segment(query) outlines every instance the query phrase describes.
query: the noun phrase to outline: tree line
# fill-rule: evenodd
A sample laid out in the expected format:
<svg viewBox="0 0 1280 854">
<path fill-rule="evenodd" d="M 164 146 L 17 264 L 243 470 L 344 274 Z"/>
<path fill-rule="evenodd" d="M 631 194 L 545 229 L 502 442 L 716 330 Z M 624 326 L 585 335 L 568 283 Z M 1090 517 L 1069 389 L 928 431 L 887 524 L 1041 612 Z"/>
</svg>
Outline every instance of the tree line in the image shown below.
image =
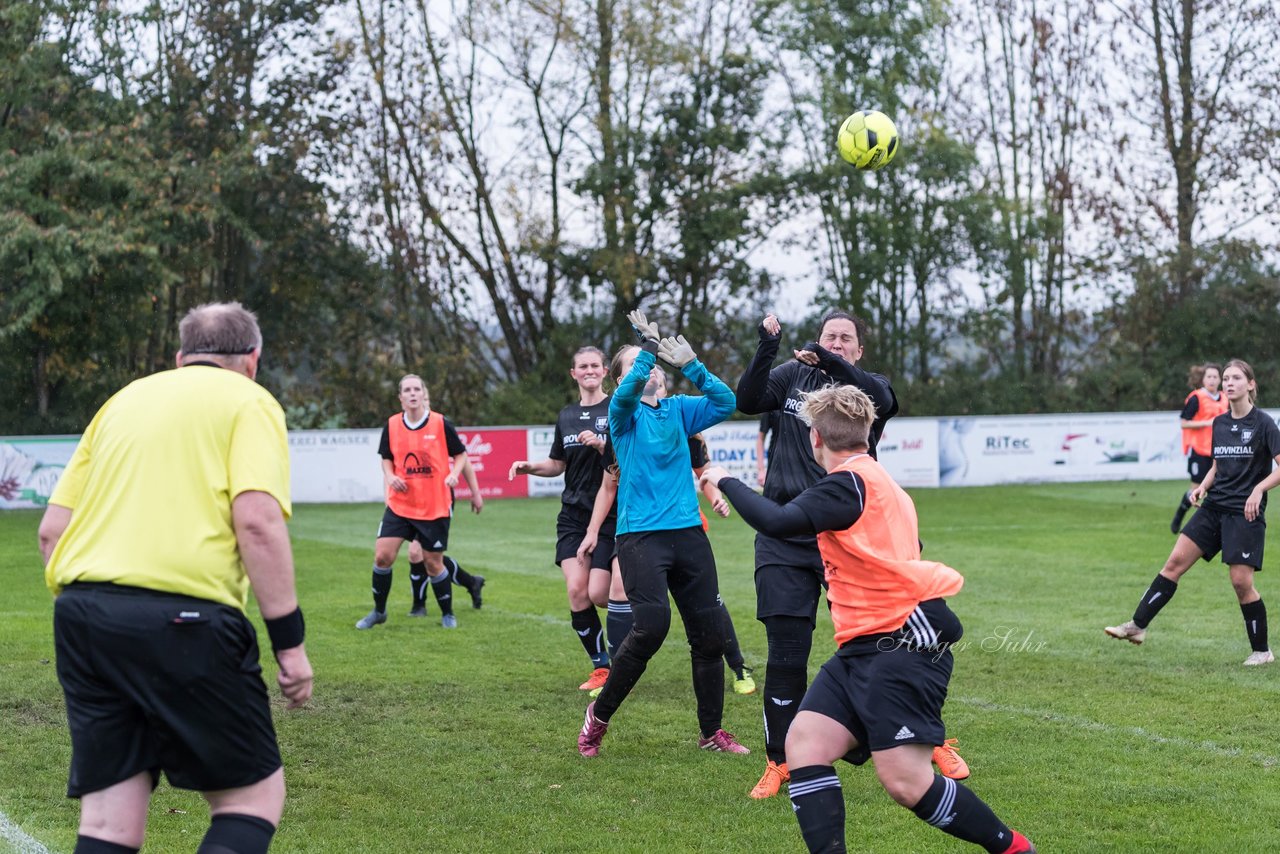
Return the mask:
<svg viewBox="0 0 1280 854">
<path fill-rule="evenodd" d="M 178 317 L 197 303 L 237 298 L 259 313 L 267 343 L 261 379 L 285 404 L 291 427 L 371 426 L 394 407 L 394 381 L 407 370 L 427 378 L 434 405 L 461 423 L 546 423 L 571 393 L 565 374 L 573 350 L 588 342 L 610 349 L 632 338 L 622 314 L 637 305 L 686 337 L 732 383 L 754 349 L 758 319 L 807 278 L 820 282 L 806 313 L 783 319 L 788 343 L 802 345 L 827 307 L 851 309 L 870 323 L 865 364 L 892 377 L 907 415 L 1141 409 L 1180 405 L 1189 363 L 1238 355 L 1255 364 L 1264 393 L 1280 369 L 1280 285 L 1276 257 L 1280 15 L 1269 0 L 1025 0 L 817 2 L 813 0 L 280 0 L 273 2 L 0 0 L 0 341 L 2 433 L 76 432 L 123 382 L 172 365 Z M 833 139 L 842 117 L 860 108 L 879 108 L 897 120 L 903 143 L 893 165 L 863 174 L 838 160 Z"/>
</svg>

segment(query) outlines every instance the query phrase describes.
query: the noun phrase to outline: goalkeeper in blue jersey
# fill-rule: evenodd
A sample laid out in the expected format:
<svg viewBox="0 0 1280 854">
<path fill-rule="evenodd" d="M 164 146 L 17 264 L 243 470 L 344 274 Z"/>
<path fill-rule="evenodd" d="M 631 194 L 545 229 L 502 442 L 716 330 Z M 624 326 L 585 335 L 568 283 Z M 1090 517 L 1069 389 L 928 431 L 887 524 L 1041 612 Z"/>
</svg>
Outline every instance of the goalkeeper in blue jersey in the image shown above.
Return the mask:
<svg viewBox="0 0 1280 854">
<path fill-rule="evenodd" d="M 673 598 L 684 622 L 691 654 L 701 749 L 735 753 L 750 753 L 721 727 L 724 697 L 723 638 L 715 561 L 706 533 L 702 529 L 696 489 L 690 474 L 689 437 L 726 419 L 736 407 L 734 392 L 699 361 L 683 336 L 661 339 L 656 326 L 636 310 L 627 316 L 644 344 L 620 349 L 610 367 L 617 386 L 609 407 L 609 429 L 619 467 L 615 550 L 633 617 L 633 627 L 615 655 L 610 675 L 597 699 L 588 706 L 577 746 L 583 756 L 596 756 L 609 723 L 664 641 L 671 621 L 668 593 Z M 679 395 L 658 399 L 661 371 L 655 364 L 658 356 L 684 374 L 703 393 L 701 397 Z"/>
</svg>

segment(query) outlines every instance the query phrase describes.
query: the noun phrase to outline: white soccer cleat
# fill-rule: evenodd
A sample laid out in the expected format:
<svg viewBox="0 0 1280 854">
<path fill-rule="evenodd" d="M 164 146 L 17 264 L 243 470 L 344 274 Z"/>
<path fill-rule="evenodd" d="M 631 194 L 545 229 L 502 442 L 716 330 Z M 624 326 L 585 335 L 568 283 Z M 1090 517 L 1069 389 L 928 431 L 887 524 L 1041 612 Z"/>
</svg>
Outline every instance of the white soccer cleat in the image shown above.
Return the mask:
<svg viewBox="0 0 1280 854">
<path fill-rule="evenodd" d="M 1255 651 L 1242 663 L 1246 666 L 1254 666 L 1272 663 L 1275 661 L 1275 657 L 1270 650 L 1264 651 Z"/>
<path fill-rule="evenodd" d="M 1145 641 L 1146 629 L 1139 627 L 1131 620 L 1119 625 L 1105 627 L 1104 632 L 1111 637 L 1118 639 L 1127 640 L 1136 645 L 1140 645 Z"/>
</svg>

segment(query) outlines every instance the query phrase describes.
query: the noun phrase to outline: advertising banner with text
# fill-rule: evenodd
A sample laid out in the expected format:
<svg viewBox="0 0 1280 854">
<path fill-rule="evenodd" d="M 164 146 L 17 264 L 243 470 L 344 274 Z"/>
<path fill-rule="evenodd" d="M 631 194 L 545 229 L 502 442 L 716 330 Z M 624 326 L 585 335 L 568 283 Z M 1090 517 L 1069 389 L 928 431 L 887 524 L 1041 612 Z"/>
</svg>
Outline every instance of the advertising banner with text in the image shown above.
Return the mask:
<svg viewBox="0 0 1280 854">
<path fill-rule="evenodd" d="M 1177 413 L 1113 413 L 1089 414 L 947 418 L 939 419 L 939 450 L 940 486 L 950 486 L 1029 482 L 1178 479 L 1186 476 L 1185 460 L 1182 454 Z"/>
<path fill-rule="evenodd" d="M 894 418 L 889 421 L 877 447 L 877 458 L 899 485 L 909 488 L 930 488 L 939 486 L 939 456 L 938 452 L 939 418 Z"/>
<path fill-rule="evenodd" d="M 1177 480 L 1187 477 L 1176 412 L 930 418 L 896 418 L 890 421 L 879 445 L 879 459 L 897 481 L 905 487 L 970 486 L 1006 483 L 1123 480 Z M 378 445 L 381 428 L 362 430 L 313 430 L 289 432 L 293 501 L 300 503 L 384 502 Z M 560 495 L 564 478 L 506 477 L 512 463 L 519 459 L 546 460 L 554 435 L 552 426 L 458 428 L 485 498 Z M 77 443 L 78 436 L 0 437 L 0 509 L 44 507 Z M 748 484 L 756 485 L 758 420 L 725 422 L 705 431 L 711 460 Z M 470 497 L 464 481 L 456 491 L 461 501 Z M 1280 412 L 1267 411 L 1274 420 Z"/>
<path fill-rule="evenodd" d="M 538 478 L 519 477 L 508 482 L 508 475 L 511 465 L 517 460 L 526 459 L 529 429 L 522 427 L 481 428 L 459 428 L 459 436 L 467 448 L 469 459 L 475 472 L 482 496 L 486 499 L 493 498 L 525 497 L 529 496 L 529 482 Z M 465 481 L 460 479 L 455 495 L 459 501 L 470 498 L 470 490 Z"/>
</svg>

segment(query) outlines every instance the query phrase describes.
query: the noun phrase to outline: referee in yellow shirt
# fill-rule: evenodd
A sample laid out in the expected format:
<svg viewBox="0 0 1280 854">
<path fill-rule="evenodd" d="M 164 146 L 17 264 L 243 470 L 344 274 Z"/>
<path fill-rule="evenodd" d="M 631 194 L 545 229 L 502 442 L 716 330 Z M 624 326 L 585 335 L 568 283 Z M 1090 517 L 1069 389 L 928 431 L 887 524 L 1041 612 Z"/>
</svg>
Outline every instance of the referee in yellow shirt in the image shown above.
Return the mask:
<svg viewBox="0 0 1280 854">
<path fill-rule="evenodd" d="M 72 749 L 67 795 L 82 800 L 76 854 L 135 852 L 143 845 L 149 797 L 163 770 L 172 786 L 202 791 L 211 808 L 211 825 L 198 850 L 204 854 L 250 854 L 267 851 L 282 813 L 285 795 L 283 769 L 261 671 L 256 633 L 243 611 L 252 585 L 279 665 L 278 683 L 291 709 L 306 703 L 312 692 L 312 670 L 303 645 L 304 623 L 296 598 L 292 557 L 285 520 L 291 514 L 287 436 L 282 408 L 255 380 L 262 344 L 256 317 L 236 302 L 198 306 L 181 320 L 177 368 L 134 381 L 108 400 L 91 421 L 52 495 L 38 532 L 48 585 L 55 595 L 54 632 L 58 675 L 65 694 Z"/>
</svg>

